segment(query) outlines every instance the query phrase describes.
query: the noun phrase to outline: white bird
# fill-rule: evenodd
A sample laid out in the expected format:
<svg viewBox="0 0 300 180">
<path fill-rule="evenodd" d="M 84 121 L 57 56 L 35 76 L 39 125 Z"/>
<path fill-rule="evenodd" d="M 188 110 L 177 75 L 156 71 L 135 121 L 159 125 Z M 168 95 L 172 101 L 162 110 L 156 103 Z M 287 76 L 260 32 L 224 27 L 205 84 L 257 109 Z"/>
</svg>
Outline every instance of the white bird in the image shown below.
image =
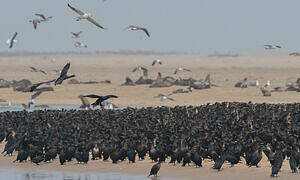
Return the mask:
<svg viewBox="0 0 300 180">
<path fill-rule="evenodd" d="M 92 16 L 91 14 L 85 13 L 81 11 L 80 10 L 73 7 L 69 4 L 68 3 L 68 7 L 74 11 L 78 14 L 81 15 L 77 17 L 76 20 L 77 21 L 82 20 L 80 19 L 85 19 L 92 23 L 98 27 L 102 29 L 106 29 L 103 27 L 97 22 L 93 19 L 91 18 Z"/>
<path fill-rule="evenodd" d="M 171 94 L 167 95 L 160 94 L 154 97 L 157 98 L 158 98 L 159 101 L 167 100 L 176 101 L 168 96 L 172 95 Z"/>
<path fill-rule="evenodd" d="M 157 59 L 152 62 L 152 66 L 153 66 L 157 63 L 161 65 L 162 63 L 163 62 L 159 59 Z"/>
<path fill-rule="evenodd" d="M 9 48 L 12 48 L 14 43 L 15 43 L 19 42 L 15 39 L 18 33 L 16 31 L 12 38 L 7 40 L 6 43 L 9 44 Z"/>
<path fill-rule="evenodd" d="M 265 47 L 265 49 L 278 49 L 282 47 L 278 45 L 268 44 L 269 45 L 264 45 Z"/>
<path fill-rule="evenodd" d="M 178 68 L 176 68 L 174 72 L 174 74 L 176 74 L 180 71 L 186 71 L 191 72 L 191 70 L 180 67 Z"/>
<path fill-rule="evenodd" d="M 88 46 L 86 44 L 79 42 L 75 42 L 74 46 L 78 48 L 87 48 Z"/>
<path fill-rule="evenodd" d="M 270 80 L 268 80 L 266 84 L 262 87 L 264 89 L 270 86 Z"/>
</svg>

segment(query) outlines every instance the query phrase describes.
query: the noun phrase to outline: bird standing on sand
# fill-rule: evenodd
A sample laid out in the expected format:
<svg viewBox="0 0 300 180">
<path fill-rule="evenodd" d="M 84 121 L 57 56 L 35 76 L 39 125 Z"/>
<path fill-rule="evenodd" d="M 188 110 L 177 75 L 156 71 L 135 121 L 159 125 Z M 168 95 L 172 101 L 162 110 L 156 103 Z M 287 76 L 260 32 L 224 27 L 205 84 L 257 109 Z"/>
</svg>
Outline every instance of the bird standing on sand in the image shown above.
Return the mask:
<svg viewBox="0 0 300 180">
<path fill-rule="evenodd" d="M 176 74 L 180 71 L 186 71 L 191 72 L 191 70 L 180 67 L 178 68 L 176 68 L 174 72 L 174 74 Z"/>
<path fill-rule="evenodd" d="M 76 20 L 77 21 L 82 20 L 80 19 L 85 19 L 92 23 L 98 27 L 102 29 L 106 29 L 97 22 L 93 19 L 91 18 L 92 16 L 91 14 L 85 13 L 81 11 L 80 10 L 73 7 L 69 4 L 68 3 L 68 7 L 74 11 L 78 14 L 81 15 L 77 17 Z"/>
<path fill-rule="evenodd" d="M 268 50 L 273 49 L 278 49 L 282 47 L 278 45 L 268 44 L 263 46 L 265 46 L 265 49 L 270 49 Z"/>
<path fill-rule="evenodd" d="M 38 16 L 42 18 L 41 21 L 41 22 L 45 22 L 50 20 L 51 18 L 52 20 L 52 16 L 46 17 L 42 14 L 36 14 L 34 15 Z"/>
<path fill-rule="evenodd" d="M 16 32 L 15 32 L 12 38 L 7 40 L 6 43 L 9 44 L 9 48 L 12 48 L 14 43 L 17 43 L 17 40 L 15 39 L 18 33 Z"/>
<path fill-rule="evenodd" d="M 75 38 L 79 38 L 83 36 L 80 35 L 84 32 L 82 31 L 80 31 L 76 33 L 75 32 L 71 32 L 71 33 L 73 36 L 71 37 Z"/>
<path fill-rule="evenodd" d="M 154 97 L 159 99 L 157 100 L 164 101 L 162 100 L 167 100 L 176 101 L 168 96 L 172 95 L 173 94 L 166 95 L 162 94 L 160 94 Z"/>
<path fill-rule="evenodd" d="M 125 29 L 129 29 L 135 31 L 136 31 L 140 30 L 145 32 L 148 37 L 150 37 L 150 35 L 147 29 L 143 27 L 131 25 L 129 26 Z"/>
<path fill-rule="evenodd" d="M 76 76 L 74 75 L 68 76 L 67 74 L 70 67 L 70 62 L 66 64 L 61 72 L 60 76 L 55 80 L 55 85 L 60 84 L 65 80 Z"/>
<path fill-rule="evenodd" d="M 152 166 L 151 170 L 148 176 L 149 178 L 151 175 L 155 175 L 153 176 L 157 177 L 158 172 L 160 169 L 161 165 L 161 161 L 159 161 L 159 162 Z"/>
<path fill-rule="evenodd" d="M 152 66 L 153 66 L 158 63 L 159 64 L 161 65 L 162 63 L 163 62 L 159 59 L 157 59 L 152 62 Z"/>
<path fill-rule="evenodd" d="M 94 107 L 98 106 L 99 104 L 101 107 L 105 106 L 101 103 L 104 101 L 110 98 L 117 98 L 119 97 L 115 95 L 111 95 L 101 96 L 92 94 L 90 95 L 86 95 L 82 97 L 97 98 L 97 99 L 94 103 L 90 104 Z"/>
<path fill-rule="evenodd" d="M 266 84 L 262 87 L 264 89 L 270 86 L 270 80 L 268 80 Z"/>
</svg>

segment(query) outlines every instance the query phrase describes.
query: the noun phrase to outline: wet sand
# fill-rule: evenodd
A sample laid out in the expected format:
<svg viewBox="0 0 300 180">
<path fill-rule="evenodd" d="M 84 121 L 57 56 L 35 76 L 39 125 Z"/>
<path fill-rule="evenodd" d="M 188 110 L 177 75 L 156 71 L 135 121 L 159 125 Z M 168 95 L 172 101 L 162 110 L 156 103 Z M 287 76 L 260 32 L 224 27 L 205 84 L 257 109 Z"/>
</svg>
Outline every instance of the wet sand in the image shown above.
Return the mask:
<svg viewBox="0 0 300 180">
<path fill-rule="evenodd" d="M 168 178 L 202 180 L 251 180 L 255 179 L 258 180 L 271 179 L 270 176 L 271 170 L 270 163 L 265 159 L 268 159 L 264 156 L 259 168 L 253 167 L 250 168 L 246 166 L 244 161 L 232 168 L 229 163 L 224 164 L 221 172 L 211 169 L 214 163 L 206 159 L 203 163 L 203 167 L 199 168 L 195 168 L 194 165 L 183 167 L 177 163 L 175 166 L 168 164 L 169 160 L 168 158 L 165 163 L 163 163 L 159 172 L 159 176 Z M 152 166 L 154 165 L 148 157 L 143 161 L 136 161 L 136 163 L 129 164 L 127 160 L 114 165 L 110 160 L 106 162 L 102 160 L 89 161 L 88 164 L 77 164 L 76 160 L 69 162 L 62 166 L 59 164 L 59 160 L 57 157 L 53 162 L 47 163 L 44 162 L 39 165 L 36 165 L 30 162 L 22 163 L 13 163 L 12 161 L 16 159 L 17 154 L 15 153 L 10 157 L 1 155 L 0 162 L 0 167 L 16 167 L 21 169 L 38 170 L 61 171 L 80 173 L 116 173 L 132 175 L 143 175 L 147 176 Z M 288 160 L 285 160 L 280 172 L 278 179 L 291 180 L 299 179 L 300 173 L 292 174 L 289 167 Z M 5 144 L 1 144 L 0 147 L 2 153 Z"/>
<path fill-rule="evenodd" d="M 152 55 L 134 54 L 108 54 L 75 54 L 23 56 L 0 57 L 1 64 L 0 69 L 0 77 L 9 80 L 19 80 L 26 78 L 30 80 L 34 83 L 52 79 L 58 77 L 51 72 L 52 69 L 62 68 L 69 60 L 71 63 L 70 74 L 76 74 L 76 79 L 80 81 L 95 81 L 110 80 L 113 84 L 73 85 L 65 83 L 55 87 L 55 92 L 45 92 L 34 101 L 38 104 L 63 104 L 80 105 L 80 101 L 77 97 L 81 94 L 98 94 L 102 95 L 111 94 L 119 95 L 119 99 L 112 99 L 111 102 L 124 106 L 184 105 L 199 105 L 205 103 L 211 103 L 219 101 L 261 102 L 276 103 L 291 103 L 300 101 L 299 93 L 295 92 L 286 92 L 272 93 L 272 97 L 263 97 L 258 87 L 251 87 L 243 89 L 233 87 L 236 82 L 248 77 L 248 81 L 254 82 L 255 80 L 259 80 L 260 84 L 264 84 L 270 79 L 271 85 L 270 89 L 279 86 L 284 86 L 287 81 L 295 81 L 300 75 L 300 57 L 295 57 L 277 53 L 253 54 L 243 54 L 237 57 L 211 57 L 207 55 L 183 54 L 156 54 Z M 162 72 L 163 77 L 170 75 L 176 78 L 185 78 L 192 77 L 196 79 L 204 79 L 207 73 L 211 74 L 212 82 L 220 86 L 209 89 L 201 90 L 195 90 L 191 93 L 187 94 L 176 94 L 171 97 L 175 99 L 175 102 L 166 101 L 161 103 L 154 97 L 160 93 L 167 94 L 182 87 L 178 86 L 174 86 L 166 88 L 149 88 L 149 85 L 143 85 L 130 87 L 120 85 L 124 82 L 127 75 L 136 81 L 142 73 L 132 73 L 132 69 L 139 65 L 143 65 L 149 69 L 149 75 L 152 79 L 157 77 L 157 72 Z M 0 88 L 0 97 L 15 104 L 28 103 L 30 93 L 15 92 L 10 88 Z M 173 74 L 175 68 L 180 66 L 191 69 L 192 73 L 183 72 L 178 75 Z M 29 66 L 34 66 L 42 69 L 46 71 L 48 75 L 30 72 Z M 152 67 L 151 62 L 157 58 L 163 60 L 163 65 Z"/>
</svg>

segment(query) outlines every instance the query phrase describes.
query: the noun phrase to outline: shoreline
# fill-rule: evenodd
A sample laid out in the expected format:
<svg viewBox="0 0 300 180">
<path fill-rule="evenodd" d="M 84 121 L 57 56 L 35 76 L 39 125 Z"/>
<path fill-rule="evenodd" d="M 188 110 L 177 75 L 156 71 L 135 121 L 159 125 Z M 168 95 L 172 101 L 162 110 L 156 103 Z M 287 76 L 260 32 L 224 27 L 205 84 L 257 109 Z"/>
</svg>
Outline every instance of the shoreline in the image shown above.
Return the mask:
<svg viewBox="0 0 300 180">
<path fill-rule="evenodd" d="M 27 160 L 25 163 L 12 163 L 16 158 L 16 152 L 14 152 L 12 157 L 0 155 L 0 167 L 13 168 L 17 168 L 23 170 L 38 170 L 54 172 L 79 173 L 106 174 L 122 174 L 130 176 L 147 176 L 151 168 L 154 164 L 146 156 L 146 160 L 140 161 L 137 159 L 136 163 L 129 164 L 127 160 L 114 165 L 110 160 L 106 162 L 102 160 L 91 160 L 86 164 L 77 164 L 76 159 L 69 162 L 62 166 L 59 163 L 58 156 L 54 161 L 45 163 L 44 161 L 40 165 L 36 165 Z M 258 180 L 262 180 L 270 178 L 271 169 L 270 164 L 263 154 L 263 158 L 259 165 L 259 168 L 253 167 L 250 168 L 245 165 L 244 159 L 243 158 L 242 163 L 230 168 L 229 163 L 225 163 L 221 171 L 211 169 L 214 163 L 206 159 L 203 162 L 203 167 L 197 168 L 194 167 L 193 163 L 189 166 L 183 167 L 178 164 L 174 165 L 168 163 L 170 159 L 166 159 L 166 163 L 162 163 L 162 166 L 159 172 L 159 177 L 164 178 L 194 180 L 198 179 L 203 180 L 247 180 L 247 179 L 251 180 L 255 179 Z M 277 179 L 295 180 L 299 178 L 299 173 L 292 174 L 287 159 L 285 160 Z M 4 147 L 4 143 L 3 142 L 0 146 L 1 153 Z"/>
</svg>

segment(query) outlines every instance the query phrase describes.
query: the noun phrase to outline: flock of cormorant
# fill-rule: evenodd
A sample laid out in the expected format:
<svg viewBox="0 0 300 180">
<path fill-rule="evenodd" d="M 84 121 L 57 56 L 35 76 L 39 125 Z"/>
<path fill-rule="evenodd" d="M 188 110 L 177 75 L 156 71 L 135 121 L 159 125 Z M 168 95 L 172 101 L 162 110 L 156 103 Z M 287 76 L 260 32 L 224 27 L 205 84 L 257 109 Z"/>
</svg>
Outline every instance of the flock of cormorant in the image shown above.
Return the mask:
<svg viewBox="0 0 300 180">
<path fill-rule="evenodd" d="M 225 102 L 198 106 L 153 107 L 143 108 L 127 108 L 120 110 L 73 110 L 69 111 L 61 110 L 42 110 L 30 112 L 25 111 L 13 112 L 5 112 L 0 114 L 0 142 L 6 141 L 5 147 L 2 154 L 11 156 L 15 150 L 18 154 L 15 161 L 23 162 L 29 159 L 36 164 L 51 161 L 58 157 L 61 165 L 74 161 L 87 164 L 89 160 L 96 160 L 111 161 L 115 163 L 122 161 L 128 161 L 135 164 L 136 158 L 140 160 L 150 159 L 157 162 L 152 168 L 149 175 L 157 175 L 161 162 L 168 162 L 172 164 L 181 164 L 185 166 L 193 163 L 197 167 L 201 167 L 204 159 L 209 159 L 215 162 L 212 168 L 220 171 L 224 163 L 229 162 L 232 166 L 239 165 L 245 158 L 246 165 L 258 167 L 264 153 L 268 158 L 271 167 L 270 172 L 272 177 L 277 176 L 280 171 L 283 161 L 288 159 L 292 173 L 296 173 L 300 166 L 300 140 L 299 136 L 300 128 L 300 104 L 265 104 Z"/>
</svg>

